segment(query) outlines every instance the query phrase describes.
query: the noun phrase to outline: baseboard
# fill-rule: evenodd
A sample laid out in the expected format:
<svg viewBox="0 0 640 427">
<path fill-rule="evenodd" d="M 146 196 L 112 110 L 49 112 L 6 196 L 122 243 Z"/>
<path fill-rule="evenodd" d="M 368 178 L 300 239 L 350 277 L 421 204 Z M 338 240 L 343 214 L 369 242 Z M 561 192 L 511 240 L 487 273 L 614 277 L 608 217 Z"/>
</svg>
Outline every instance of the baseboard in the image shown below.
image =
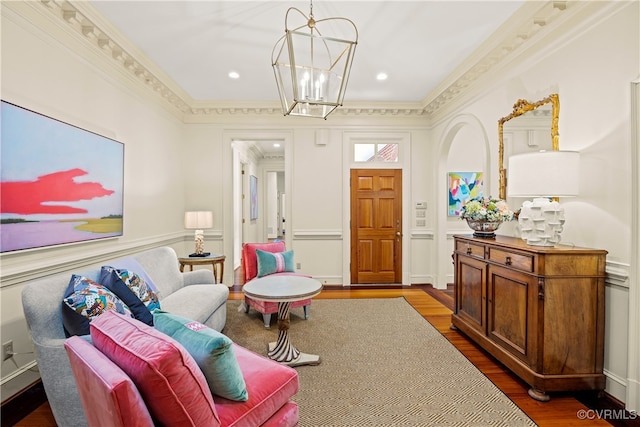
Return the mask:
<svg viewBox="0 0 640 427">
<path fill-rule="evenodd" d="M 38 379 L 6 401 L 2 403 L 0 410 L 1 418 L 0 425 L 5 426 L 12 426 L 21 420 L 43 404 L 47 402 L 47 398 L 42 381 Z"/>
<path fill-rule="evenodd" d="M 576 399 L 590 409 L 594 411 L 593 417 L 605 419 L 609 423 L 615 427 L 636 427 L 640 426 L 640 416 L 631 413 L 625 410 L 625 404 L 613 396 L 605 392 L 600 393 L 594 392 L 576 392 L 574 396 Z"/>
</svg>

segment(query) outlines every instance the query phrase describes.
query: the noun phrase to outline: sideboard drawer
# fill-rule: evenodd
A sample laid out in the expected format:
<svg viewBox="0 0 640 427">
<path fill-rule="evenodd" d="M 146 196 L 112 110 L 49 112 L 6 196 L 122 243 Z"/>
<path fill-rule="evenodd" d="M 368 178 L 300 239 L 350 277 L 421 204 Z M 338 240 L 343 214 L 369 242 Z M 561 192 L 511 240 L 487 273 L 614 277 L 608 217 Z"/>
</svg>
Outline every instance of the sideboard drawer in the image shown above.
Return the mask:
<svg viewBox="0 0 640 427">
<path fill-rule="evenodd" d="M 533 268 L 534 264 L 532 255 L 520 254 L 502 250 L 494 247 L 489 247 L 489 260 L 507 266 L 526 272 L 533 272 Z"/>
<path fill-rule="evenodd" d="M 476 258 L 484 259 L 485 255 L 485 249 L 484 245 L 480 245 L 472 243 L 465 241 L 456 241 L 456 252 L 463 253 Z"/>
</svg>

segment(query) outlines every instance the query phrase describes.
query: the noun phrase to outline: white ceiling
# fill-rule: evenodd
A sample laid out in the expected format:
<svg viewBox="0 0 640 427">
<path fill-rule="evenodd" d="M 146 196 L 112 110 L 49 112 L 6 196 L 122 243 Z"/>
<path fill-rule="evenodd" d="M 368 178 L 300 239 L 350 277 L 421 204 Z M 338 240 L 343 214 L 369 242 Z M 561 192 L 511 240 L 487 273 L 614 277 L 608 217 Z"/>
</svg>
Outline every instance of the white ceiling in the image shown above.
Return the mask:
<svg viewBox="0 0 640 427">
<path fill-rule="evenodd" d="M 210 101 L 277 101 L 278 97 L 271 62 L 271 55 L 274 44 L 284 34 L 286 10 L 293 5 L 308 15 L 310 2 L 297 0 L 245 1 L 241 0 L 223 1 L 186 0 L 178 1 L 118 1 L 92 0 L 92 4 L 117 28 L 195 100 Z M 354 63 L 345 98 L 345 106 L 349 101 L 368 102 L 420 102 L 491 34 L 523 4 L 525 0 L 413 1 L 329 1 L 317 0 L 312 4 L 315 20 L 339 16 L 351 19 L 358 27 L 359 37 Z M 376 74 L 383 71 L 390 77 L 385 81 L 376 81 Z M 241 77 L 234 81 L 227 76 L 233 70 Z"/>
</svg>

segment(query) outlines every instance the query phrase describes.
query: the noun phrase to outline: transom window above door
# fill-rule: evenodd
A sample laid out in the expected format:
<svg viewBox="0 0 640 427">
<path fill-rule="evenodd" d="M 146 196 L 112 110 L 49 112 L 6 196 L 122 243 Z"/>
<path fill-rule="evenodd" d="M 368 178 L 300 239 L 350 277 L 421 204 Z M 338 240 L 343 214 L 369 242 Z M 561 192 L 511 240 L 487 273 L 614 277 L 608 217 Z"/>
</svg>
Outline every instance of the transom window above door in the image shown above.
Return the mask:
<svg viewBox="0 0 640 427">
<path fill-rule="evenodd" d="M 371 163 L 376 163 L 380 162 L 385 163 L 398 163 L 399 144 L 395 143 L 353 143 L 354 153 L 354 162 Z"/>
</svg>

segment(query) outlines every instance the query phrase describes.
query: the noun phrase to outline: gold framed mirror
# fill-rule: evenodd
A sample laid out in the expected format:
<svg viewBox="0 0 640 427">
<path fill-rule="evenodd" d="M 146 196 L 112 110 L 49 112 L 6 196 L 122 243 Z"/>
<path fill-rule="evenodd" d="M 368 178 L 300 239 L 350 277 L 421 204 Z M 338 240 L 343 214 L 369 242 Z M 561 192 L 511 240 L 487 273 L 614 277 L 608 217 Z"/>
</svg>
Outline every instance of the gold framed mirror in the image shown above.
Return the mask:
<svg viewBox="0 0 640 427">
<path fill-rule="evenodd" d="M 514 104 L 512 113 L 498 121 L 499 155 L 499 199 L 506 199 L 506 195 L 507 184 L 505 162 L 505 127 L 512 127 L 514 132 L 518 132 L 527 138 L 527 145 L 531 151 L 543 149 L 559 150 L 559 137 L 558 130 L 559 108 L 559 99 L 558 94 L 552 94 L 544 99 L 531 103 L 521 98 Z M 539 128 L 543 126 L 546 142 L 540 146 L 535 140 L 536 134 L 535 128 Z M 547 131 L 550 126 L 550 140 Z M 530 126 L 526 123 L 533 123 L 535 120 L 535 125 L 531 124 Z"/>
</svg>

